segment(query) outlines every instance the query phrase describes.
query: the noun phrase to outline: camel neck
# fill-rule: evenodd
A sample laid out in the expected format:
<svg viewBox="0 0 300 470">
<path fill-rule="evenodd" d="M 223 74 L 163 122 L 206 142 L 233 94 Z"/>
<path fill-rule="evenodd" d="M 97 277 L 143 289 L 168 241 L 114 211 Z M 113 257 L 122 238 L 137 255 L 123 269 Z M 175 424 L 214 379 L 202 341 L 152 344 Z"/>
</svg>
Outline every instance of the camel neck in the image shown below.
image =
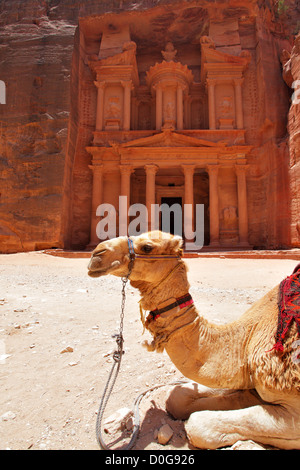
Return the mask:
<svg viewBox="0 0 300 470">
<path fill-rule="evenodd" d="M 170 322 L 171 333 L 169 333 L 165 343 L 164 348 L 173 363 L 184 376 L 194 381 L 213 388 L 242 388 L 249 385 L 245 382 L 244 365 L 240 353 L 241 342 L 239 344 L 238 337 L 243 344 L 244 342 L 240 329 L 241 325 L 236 324 L 236 330 L 231 331 L 230 325 L 215 325 L 210 323 L 200 315 L 193 304 L 184 319 L 183 327 L 174 322 Z M 156 330 L 152 333 L 155 339 Z M 166 325 L 167 330 L 170 327 Z M 231 350 L 231 354 L 227 353 Z"/>
<path fill-rule="evenodd" d="M 151 282 L 130 280 L 132 286 L 140 290 L 141 297 L 140 306 L 147 311 L 152 311 L 157 309 L 159 305 L 167 302 L 171 299 L 176 299 L 186 295 L 189 291 L 189 284 L 187 280 L 186 269 L 185 263 L 182 261 L 178 261 L 173 266 L 163 270 L 161 278 L 157 281 Z"/>
<path fill-rule="evenodd" d="M 244 332 L 239 332 L 239 327 L 233 330 L 227 325 L 215 325 L 208 322 L 204 317 L 200 316 L 194 304 L 181 309 L 177 307 L 164 313 L 155 319 L 148 316 L 144 326 L 149 330 L 153 337 L 153 342 L 145 345 L 148 350 L 160 352 L 165 349 L 171 360 L 183 375 L 202 384 L 216 388 L 225 383 L 228 388 L 243 386 L 243 374 L 235 369 L 234 364 L 240 362 L 239 351 L 237 347 L 235 361 L 230 354 L 224 356 L 223 352 L 228 350 L 238 343 L 237 338 L 244 337 Z M 143 310 L 150 311 L 160 308 L 171 303 L 171 300 L 187 295 L 190 287 L 187 278 L 187 271 L 185 263 L 181 262 L 179 267 L 170 271 L 165 270 L 160 279 L 164 279 L 169 274 L 166 282 L 147 283 L 142 281 L 131 281 L 132 285 L 140 290 L 141 296 L 140 306 Z"/>
</svg>

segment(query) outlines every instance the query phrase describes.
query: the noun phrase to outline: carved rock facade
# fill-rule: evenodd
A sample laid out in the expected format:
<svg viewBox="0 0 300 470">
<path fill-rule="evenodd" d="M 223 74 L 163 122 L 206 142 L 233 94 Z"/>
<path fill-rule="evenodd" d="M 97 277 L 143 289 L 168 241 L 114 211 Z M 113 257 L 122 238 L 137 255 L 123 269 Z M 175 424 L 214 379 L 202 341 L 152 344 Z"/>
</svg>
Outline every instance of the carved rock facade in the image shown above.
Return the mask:
<svg viewBox="0 0 300 470">
<path fill-rule="evenodd" d="M 145 1 L 133 6 L 132 2 L 111 1 L 109 7 L 89 0 L 82 7 L 76 2 L 48 2 L 48 8 L 33 0 L 16 21 L 13 2 L 5 0 L 0 13 L 5 59 L 0 78 L 7 83 L 7 105 L 1 107 L 1 203 L 0 245 L 3 252 L 51 247 L 82 248 L 97 244 L 96 227 L 99 220 L 95 210 L 101 203 L 112 204 L 119 212 L 119 196 L 127 196 L 128 204 L 141 203 L 147 205 L 150 222 L 152 204 L 204 204 L 205 245 L 218 248 L 262 247 L 269 248 L 300 246 L 299 223 L 299 176 L 296 104 L 291 106 L 288 125 L 290 139 L 286 133 L 291 91 L 282 78 L 282 63 L 285 81 L 298 80 L 296 48 L 290 55 L 293 38 L 287 39 L 287 27 L 272 6 L 225 2 L 216 7 L 215 2 L 155 2 L 155 7 Z M 12 73 L 16 64 L 18 72 Z"/>
</svg>

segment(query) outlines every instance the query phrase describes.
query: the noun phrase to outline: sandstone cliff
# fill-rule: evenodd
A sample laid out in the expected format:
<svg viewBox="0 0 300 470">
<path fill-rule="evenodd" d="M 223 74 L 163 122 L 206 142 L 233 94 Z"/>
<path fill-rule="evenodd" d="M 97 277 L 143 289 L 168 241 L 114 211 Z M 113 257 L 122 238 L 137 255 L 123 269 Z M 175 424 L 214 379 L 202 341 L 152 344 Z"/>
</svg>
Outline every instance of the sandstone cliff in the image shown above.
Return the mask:
<svg viewBox="0 0 300 470">
<path fill-rule="evenodd" d="M 248 231 L 252 245 L 265 247 L 300 246 L 299 229 L 299 184 L 300 172 L 299 149 L 299 116 L 297 105 L 291 105 L 287 136 L 287 116 L 292 90 L 283 82 L 280 55 L 284 49 L 291 53 L 294 35 L 299 27 L 299 7 L 296 1 L 234 1 L 224 2 L 201 1 L 142 0 L 135 2 L 125 0 L 103 1 L 90 0 L 85 2 L 50 0 L 41 2 L 37 0 L 3 0 L 0 4 L 0 79 L 6 83 L 6 104 L 0 107 L 0 252 L 8 252 L 68 246 L 84 247 L 88 240 L 91 176 L 87 166 L 80 165 L 88 156 L 84 154 L 81 161 L 74 160 L 76 150 L 90 143 L 94 122 L 83 122 L 78 102 L 80 77 L 86 73 L 80 52 L 80 38 L 79 19 L 95 15 L 135 15 L 136 21 L 141 21 L 150 9 L 156 9 L 154 37 L 163 42 L 166 29 L 172 29 L 175 23 L 183 39 L 190 36 L 194 22 L 201 21 L 202 33 L 209 30 L 210 22 L 219 22 L 221 29 L 214 32 L 224 46 L 248 50 L 252 57 L 246 84 L 248 92 L 245 96 L 246 110 L 245 120 L 247 143 L 254 146 L 249 162 L 252 166 L 249 178 L 249 190 L 253 196 L 249 202 L 249 211 L 254 221 Z M 296 42 L 291 54 L 290 73 L 293 80 L 300 80 L 299 47 Z M 239 32 L 222 29 L 222 23 L 232 18 L 236 19 Z M 177 5 L 185 6 L 185 17 L 177 18 Z M 82 86 L 80 97 L 85 97 Z"/>
<path fill-rule="evenodd" d="M 287 84 L 292 88 L 293 93 L 291 99 L 291 104 L 288 116 L 288 132 L 289 158 L 287 163 L 289 168 L 290 194 L 291 210 L 291 242 L 292 246 L 300 246 L 299 236 L 300 238 L 300 34 L 297 34 L 294 45 L 290 55 L 285 51 L 283 59 L 283 75 Z"/>
</svg>

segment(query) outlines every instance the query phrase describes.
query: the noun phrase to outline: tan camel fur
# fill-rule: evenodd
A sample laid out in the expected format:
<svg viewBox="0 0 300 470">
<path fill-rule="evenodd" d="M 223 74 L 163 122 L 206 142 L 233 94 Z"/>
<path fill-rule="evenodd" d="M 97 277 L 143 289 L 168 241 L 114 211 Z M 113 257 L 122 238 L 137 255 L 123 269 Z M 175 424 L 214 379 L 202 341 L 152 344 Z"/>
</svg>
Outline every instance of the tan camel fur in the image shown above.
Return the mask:
<svg viewBox="0 0 300 470">
<path fill-rule="evenodd" d="M 190 305 L 181 309 L 176 307 L 163 313 L 155 319 L 149 314 L 144 324 L 154 338 L 148 349 L 160 351 L 164 349 L 180 372 L 193 382 L 172 388 L 166 400 L 167 409 L 175 418 L 185 420 L 186 431 L 191 444 L 198 448 L 213 449 L 232 445 L 239 440 L 251 440 L 284 449 L 300 449 L 300 364 L 292 358 L 293 344 L 298 338 L 296 327 L 292 327 L 284 343 L 285 348 L 283 353 L 272 350 L 277 324 L 278 308 L 277 303 L 278 285 L 255 304 L 236 321 L 221 326 L 212 324 L 199 315 L 195 306 Z M 170 304 L 176 299 L 188 293 L 187 267 L 181 258 L 150 259 L 154 255 L 182 254 L 182 238 L 159 232 L 150 232 L 136 237 L 132 237 L 135 253 L 149 256 L 149 258 L 136 258 L 129 278 L 132 286 L 139 289 L 141 296 L 141 306 L 144 311 L 152 311 Z M 95 277 L 111 274 L 122 277 L 128 275 L 129 257 L 127 237 L 120 237 L 100 243 L 93 252 L 88 268 L 90 276 Z"/>
</svg>

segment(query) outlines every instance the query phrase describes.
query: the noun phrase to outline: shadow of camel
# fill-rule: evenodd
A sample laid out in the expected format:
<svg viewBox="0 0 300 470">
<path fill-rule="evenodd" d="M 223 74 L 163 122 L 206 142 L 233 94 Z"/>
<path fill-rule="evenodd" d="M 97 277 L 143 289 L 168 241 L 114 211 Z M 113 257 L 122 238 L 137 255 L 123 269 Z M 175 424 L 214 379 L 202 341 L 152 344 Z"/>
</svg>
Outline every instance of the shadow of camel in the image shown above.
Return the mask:
<svg viewBox="0 0 300 470">
<path fill-rule="evenodd" d="M 147 448 L 152 449 L 159 449 L 163 450 L 165 448 L 174 448 L 178 449 L 183 447 L 187 448 L 187 440 L 183 421 L 175 420 L 163 409 L 158 406 L 154 400 L 151 400 L 152 406 L 147 409 L 143 417 L 137 441 L 133 449 L 136 450 L 147 450 Z M 173 431 L 173 435 L 167 445 L 165 446 L 158 443 L 157 438 L 158 431 L 164 424 L 168 424 Z"/>
</svg>

